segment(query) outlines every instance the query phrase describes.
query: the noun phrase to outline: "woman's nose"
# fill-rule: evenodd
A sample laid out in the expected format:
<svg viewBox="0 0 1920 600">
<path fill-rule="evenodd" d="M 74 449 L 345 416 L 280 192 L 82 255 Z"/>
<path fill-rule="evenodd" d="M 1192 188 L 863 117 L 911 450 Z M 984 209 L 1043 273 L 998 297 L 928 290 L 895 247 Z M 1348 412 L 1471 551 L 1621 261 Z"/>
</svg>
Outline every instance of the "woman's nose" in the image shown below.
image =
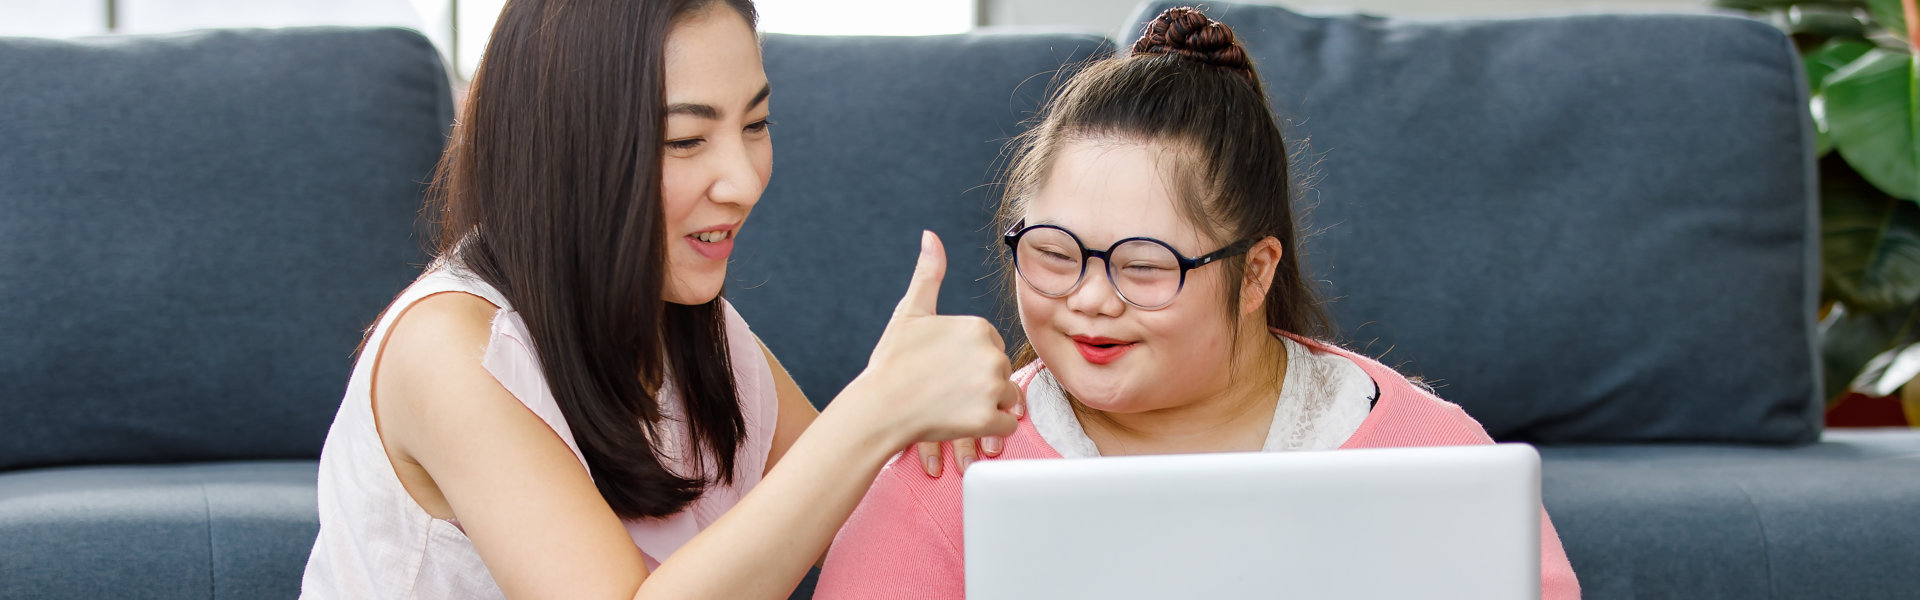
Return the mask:
<svg viewBox="0 0 1920 600">
<path fill-rule="evenodd" d="M 765 183 L 756 164 L 755 149 L 751 144 L 738 143 L 723 156 L 716 158 L 718 173 L 709 191 L 709 198 L 718 203 L 740 205 L 751 209 L 764 191 Z"/>
</svg>

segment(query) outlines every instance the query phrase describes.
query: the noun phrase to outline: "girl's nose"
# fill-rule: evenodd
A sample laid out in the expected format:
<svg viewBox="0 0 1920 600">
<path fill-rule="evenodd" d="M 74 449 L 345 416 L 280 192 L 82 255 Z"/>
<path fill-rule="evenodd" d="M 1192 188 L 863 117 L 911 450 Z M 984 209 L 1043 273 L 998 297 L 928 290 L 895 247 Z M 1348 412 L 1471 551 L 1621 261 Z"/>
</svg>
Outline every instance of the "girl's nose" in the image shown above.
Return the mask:
<svg viewBox="0 0 1920 600">
<path fill-rule="evenodd" d="M 1120 298 L 1113 285 L 1104 259 L 1088 259 L 1087 270 L 1078 286 L 1066 296 L 1067 307 L 1077 312 L 1094 315 L 1116 316 L 1124 310 L 1124 301 Z"/>
</svg>

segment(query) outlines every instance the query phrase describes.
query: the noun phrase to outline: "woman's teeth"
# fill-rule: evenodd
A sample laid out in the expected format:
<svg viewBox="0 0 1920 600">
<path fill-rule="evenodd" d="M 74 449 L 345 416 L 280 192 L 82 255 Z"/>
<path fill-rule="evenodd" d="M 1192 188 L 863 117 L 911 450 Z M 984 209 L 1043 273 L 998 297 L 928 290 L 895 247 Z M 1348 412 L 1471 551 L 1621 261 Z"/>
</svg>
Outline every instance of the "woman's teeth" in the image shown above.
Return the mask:
<svg viewBox="0 0 1920 600">
<path fill-rule="evenodd" d="M 697 233 L 692 236 L 697 240 L 708 243 L 716 243 L 725 240 L 728 236 L 730 232 L 724 231 L 716 231 Z"/>
</svg>

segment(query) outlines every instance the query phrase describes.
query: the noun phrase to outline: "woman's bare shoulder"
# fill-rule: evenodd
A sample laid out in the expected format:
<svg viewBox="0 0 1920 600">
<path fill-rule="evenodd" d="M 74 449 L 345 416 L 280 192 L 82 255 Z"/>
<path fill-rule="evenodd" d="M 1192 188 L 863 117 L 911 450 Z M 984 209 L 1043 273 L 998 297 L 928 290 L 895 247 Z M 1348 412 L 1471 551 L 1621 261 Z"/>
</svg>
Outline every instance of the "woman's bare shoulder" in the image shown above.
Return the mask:
<svg viewBox="0 0 1920 600">
<path fill-rule="evenodd" d="M 482 298 L 463 292 L 442 292 L 425 297 L 403 308 L 390 327 L 385 340 L 378 347 L 371 385 L 376 415 L 384 440 L 393 444 L 396 431 L 406 440 L 417 424 L 431 422 L 434 414 L 469 408 L 474 391 L 500 387 L 481 365 L 491 334 L 492 321 L 499 308 Z"/>
<path fill-rule="evenodd" d="M 471 362 L 476 366 L 485 349 L 498 308 L 483 298 L 469 293 L 451 291 L 430 295 L 402 308 L 388 332 L 387 339 L 380 346 L 379 367 L 391 376 L 403 376 L 421 366 L 444 367 L 456 362 Z"/>
</svg>

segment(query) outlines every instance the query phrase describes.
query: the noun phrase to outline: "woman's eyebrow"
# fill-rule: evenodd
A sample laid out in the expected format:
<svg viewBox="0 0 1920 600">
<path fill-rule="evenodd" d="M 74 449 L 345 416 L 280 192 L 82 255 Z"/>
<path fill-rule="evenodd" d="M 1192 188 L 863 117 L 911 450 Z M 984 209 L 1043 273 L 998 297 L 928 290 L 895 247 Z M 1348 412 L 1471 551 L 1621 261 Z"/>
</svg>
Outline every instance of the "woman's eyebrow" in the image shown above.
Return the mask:
<svg viewBox="0 0 1920 600">
<path fill-rule="evenodd" d="M 711 105 L 700 103 L 677 103 L 667 106 L 667 115 L 686 115 L 708 120 L 717 120 L 721 117 L 719 111 Z M 765 84 L 747 105 L 748 111 L 766 101 L 770 95 L 770 84 Z"/>
<path fill-rule="evenodd" d="M 770 97 L 770 83 L 763 85 L 761 88 L 747 105 L 746 110 L 750 111 L 763 103 Z"/>
<path fill-rule="evenodd" d="M 678 103 L 670 105 L 667 109 L 667 115 L 687 115 L 708 120 L 716 120 L 720 117 L 717 110 L 712 105 L 697 103 Z"/>
</svg>

